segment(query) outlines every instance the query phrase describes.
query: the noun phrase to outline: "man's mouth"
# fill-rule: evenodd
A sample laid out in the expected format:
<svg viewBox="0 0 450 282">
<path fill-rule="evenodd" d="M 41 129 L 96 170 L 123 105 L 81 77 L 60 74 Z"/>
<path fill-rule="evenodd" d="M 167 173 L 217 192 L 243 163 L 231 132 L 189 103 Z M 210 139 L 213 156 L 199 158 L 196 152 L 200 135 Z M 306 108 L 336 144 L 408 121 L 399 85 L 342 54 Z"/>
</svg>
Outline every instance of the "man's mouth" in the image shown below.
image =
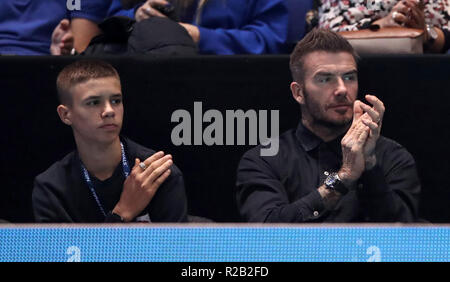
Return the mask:
<svg viewBox="0 0 450 282">
<path fill-rule="evenodd" d="M 337 104 L 329 106 L 330 109 L 339 109 L 337 110 L 342 109 L 340 110 L 344 109 L 347 109 L 351 107 L 351 105 L 349 104 Z"/>
</svg>

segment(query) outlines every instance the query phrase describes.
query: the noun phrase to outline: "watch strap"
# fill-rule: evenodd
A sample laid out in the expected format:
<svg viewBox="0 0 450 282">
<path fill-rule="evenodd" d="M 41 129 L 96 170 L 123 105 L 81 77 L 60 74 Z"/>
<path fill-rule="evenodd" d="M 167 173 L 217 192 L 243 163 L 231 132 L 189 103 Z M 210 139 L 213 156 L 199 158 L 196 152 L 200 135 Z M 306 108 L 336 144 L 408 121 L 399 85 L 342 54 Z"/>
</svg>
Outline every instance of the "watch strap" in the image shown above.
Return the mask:
<svg viewBox="0 0 450 282">
<path fill-rule="evenodd" d="M 335 173 L 331 173 L 327 178 L 324 183 L 327 189 L 333 190 L 338 192 L 343 195 L 347 194 L 349 190 L 344 184 L 339 177 L 338 173 L 334 172 Z"/>
<path fill-rule="evenodd" d="M 123 218 L 119 215 L 110 211 L 107 215 L 105 219 L 105 222 L 108 223 L 122 223 L 124 222 Z"/>
</svg>

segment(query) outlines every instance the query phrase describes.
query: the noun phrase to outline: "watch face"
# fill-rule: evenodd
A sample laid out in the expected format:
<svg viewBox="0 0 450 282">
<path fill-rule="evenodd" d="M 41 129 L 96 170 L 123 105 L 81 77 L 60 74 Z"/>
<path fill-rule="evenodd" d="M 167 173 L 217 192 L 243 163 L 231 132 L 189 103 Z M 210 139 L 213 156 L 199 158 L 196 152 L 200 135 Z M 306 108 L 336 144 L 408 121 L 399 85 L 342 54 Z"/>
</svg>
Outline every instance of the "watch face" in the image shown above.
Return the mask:
<svg viewBox="0 0 450 282">
<path fill-rule="evenodd" d="M 328 189 L 337 191 L 343 195 L 347 194 L 348 190 L 348 189 L 341 181 L 337 173 L 333 173 L 329 175 L 324 182 L 325 185 Z"/>
<path fill-rule="evenodd" d="M 327 187 L 329 187 L 333 188 L 334 184 L 335 184 L 337 179 L 336 178 L 333 174 L 329 176 L 328 176 L 325 181 L 326 182 L 324 182 Z"/>
</svg>

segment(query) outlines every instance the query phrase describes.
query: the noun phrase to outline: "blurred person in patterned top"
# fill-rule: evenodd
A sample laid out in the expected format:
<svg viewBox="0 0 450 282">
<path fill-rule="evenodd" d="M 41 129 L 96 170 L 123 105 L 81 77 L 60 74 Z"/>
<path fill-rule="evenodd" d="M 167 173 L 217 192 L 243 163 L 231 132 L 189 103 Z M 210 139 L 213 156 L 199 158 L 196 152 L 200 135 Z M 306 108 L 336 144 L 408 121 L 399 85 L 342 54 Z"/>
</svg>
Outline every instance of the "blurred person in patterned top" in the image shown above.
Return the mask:
<svg viewBox="0 0 450 282">
<path fill-rule="evenodd" d="M 333 30 L 337 32 L 344 31 L 353 31 L 367 28 L 372 25 L 378 25 L 382 28 L 399 26 L 422 29 L 425 31 L 424 42 L 424 52 L 441 53 L 448 51 L 450 47 L 450 0 L 404 0 L 400 1 L 392 0 L 346 0 L 342 1 L 334 0 L 319 0 L 318 8 L 319 27 Z"/>
</svg>

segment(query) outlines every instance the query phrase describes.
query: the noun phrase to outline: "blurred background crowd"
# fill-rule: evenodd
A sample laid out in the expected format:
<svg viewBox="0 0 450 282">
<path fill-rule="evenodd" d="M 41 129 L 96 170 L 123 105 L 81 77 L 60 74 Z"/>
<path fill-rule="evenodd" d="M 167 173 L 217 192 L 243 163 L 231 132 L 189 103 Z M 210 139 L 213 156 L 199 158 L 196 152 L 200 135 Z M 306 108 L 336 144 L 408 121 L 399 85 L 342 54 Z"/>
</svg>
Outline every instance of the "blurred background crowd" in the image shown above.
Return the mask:
<svg viewBox="0 0 450 282">
<path fill-rule="evenodd" d="M 99 53 L 118 54 L 142 53 L 147 54 L 210 54 L 221 55 L 244 54 L 288 54 L 302 37 L 314 27 L 330 29 L 337 32 L 370 29 L 375 25 L 382 28 L 391 27 L 400 27 L 420 29 L 424 32 L 423 40 L 424 52 L 431 53 L 444 53 L 449 50 L 450 6 L 447 0 L 346 0 L 342 1 L 332 0 L 147 0 L 51 0 L 43 1 L 21 0 L 2 0 L 0 4 L 0 55 L 48 55 L 101 54 Z"/>
</svg>

